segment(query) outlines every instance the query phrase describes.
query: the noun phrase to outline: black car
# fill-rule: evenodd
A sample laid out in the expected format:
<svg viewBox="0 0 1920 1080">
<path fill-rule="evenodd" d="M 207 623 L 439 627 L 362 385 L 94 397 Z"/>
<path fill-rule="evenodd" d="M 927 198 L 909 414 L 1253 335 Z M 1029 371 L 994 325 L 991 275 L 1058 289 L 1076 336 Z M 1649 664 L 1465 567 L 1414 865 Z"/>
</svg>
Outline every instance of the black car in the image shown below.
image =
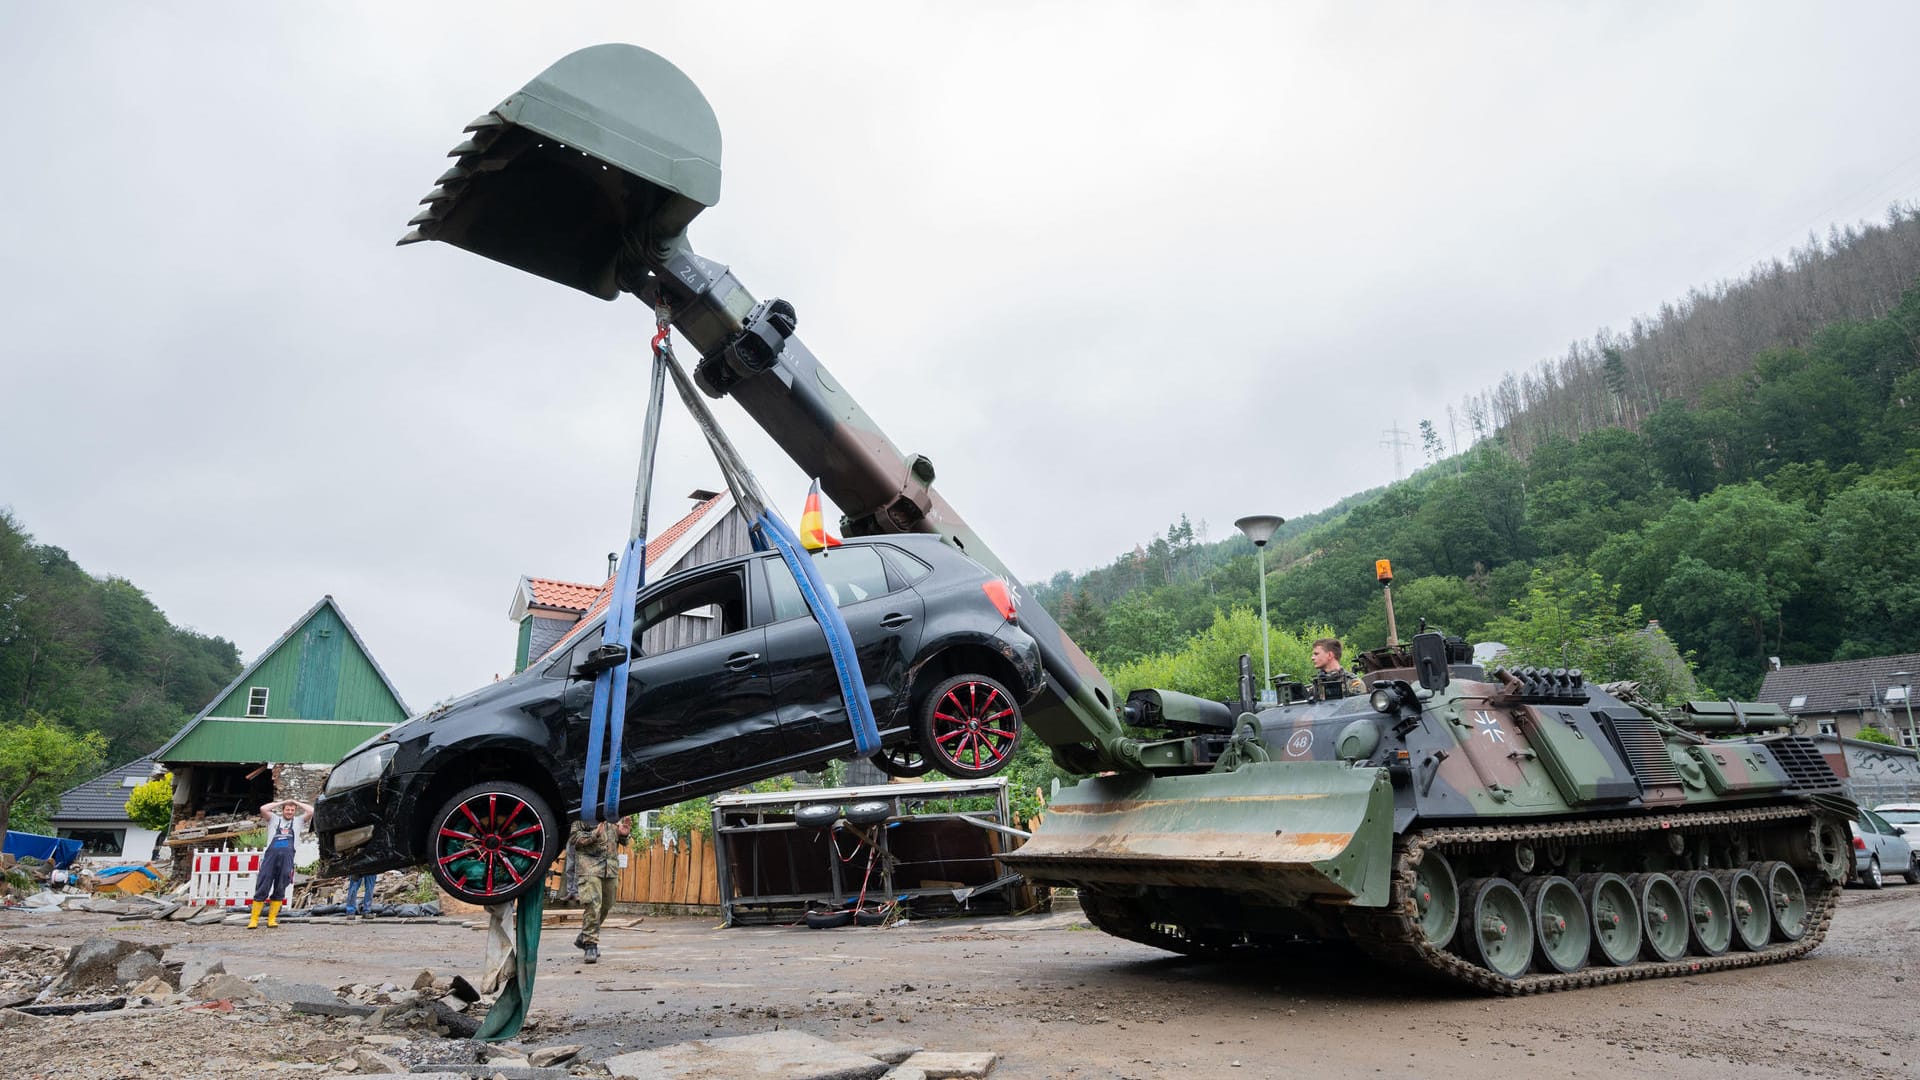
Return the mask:
<svg viewBox="0 0 1920 1080">
<path fill-rule="evenodd" d="M 406 721 L 351 752 L 332 770 L 313 825 L 331 872 L 357 875 L 426 862 L 447 892 L 472 903 L 501 904 L 536 886 L 563 843 L 562 824 L 580 811 L 593 684 L 580 665 L 602 644 L 603 614 L 583 624 L 527 670 Z M 774 553 L 755 553 L 676 573 L 645 588 L 638 597 L 621 761 L 621 814 L 658 807 L 857 753 L 823 632 L 810 614 L 788 567 Z M 1044 686 L 1038 647 L 1021 626 L 1007 583 L 933 535 L 851 539 L 813 557 L 853 637 L 882 739 L 875 763 L 895 775 L 917 775 L 932 767 L 961 778 L 989 776 L 1007 765 L 1021 735 L 1021 710 Z"/>
</svg>

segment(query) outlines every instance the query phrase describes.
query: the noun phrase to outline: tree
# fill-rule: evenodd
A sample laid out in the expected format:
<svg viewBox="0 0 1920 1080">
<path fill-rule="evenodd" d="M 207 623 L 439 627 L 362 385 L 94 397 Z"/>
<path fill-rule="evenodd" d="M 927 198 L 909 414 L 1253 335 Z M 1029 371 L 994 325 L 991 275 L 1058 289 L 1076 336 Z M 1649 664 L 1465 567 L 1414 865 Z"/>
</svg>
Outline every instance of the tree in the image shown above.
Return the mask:
<svg viewBox="0 0 1920 1080">
<path fill-rule="evenodd" d="M 0 836 L 5 834 L 16 806 L 35 807 L 51 799 L 96 765 L 105 751 L 105 739 L 96 732 L 72 733 L 44 715 L 29 710 L 24 723 L 0 725 Z"/>
<path fill-rule="evenodd" d="M 156 832 L 164 832 L 171 820 L 173 801 L 172 774 L 168 773 L 133 788 L 125 806 L 126 813 L 136 826 Z"/>
<path fill-rule="evenodd" d="M 1418 424 L 1424 454 L 1430 463 L 1436 463 L 1443 457 L 1445 452 L 1443 444 L 1432 421 L 1428 419 L 1421 419 Z"/>
<path fill-rule="evenodd" d="M 1536 569 L 1530 579 L 1526 596 L 1512 602 L 1509 613 L 1489 624 L 1484 635 L 1507 646 L 1508 652 L 1501 660 L 1502 665 L 1581 668 L 1589 682 L 1635 681 L 1646 696 L 1660 701 L 1682 700 L 1698 692 L 1691 667 L 1657 628 L 1646 627 L 1640 606 L 1619 607 L 1620 589 L 1590 571 L 1571 565 L 1552 570 Z"/>
<path fill-rule="evenodd" d="M 1116 691 L 1124 694 L 1134 689 L 1149 688 L 1173 690 L 1218 700 L 1238 697 L 1239 655 L 1251 655 L 1257 681 L 1262 673 L 1261 627 L 1258 613 L 1248 608 L 1238 607 L 1216 615 L 1211 625 L 1176 649 L 1164 649 L 1125 663 L 1103 663 L 1103 670 Z M 1275 673 L 1290 673 L 1304 677 L 1310 668 L 1311 642 L 1318 637 L 1335 636 L 1329 627 L 1310 627 L 1300 636 L 1268 626 L 1267 637 Z"/>
</svg>

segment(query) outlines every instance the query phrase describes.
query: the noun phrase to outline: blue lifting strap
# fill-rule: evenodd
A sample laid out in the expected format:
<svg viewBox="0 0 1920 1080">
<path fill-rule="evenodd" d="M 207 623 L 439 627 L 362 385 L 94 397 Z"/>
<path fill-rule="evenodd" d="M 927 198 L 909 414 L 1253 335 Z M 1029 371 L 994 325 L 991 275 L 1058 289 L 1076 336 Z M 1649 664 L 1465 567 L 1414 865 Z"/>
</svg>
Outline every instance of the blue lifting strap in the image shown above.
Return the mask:
<svg viewBox="0 0 1920 1080">
<path fill-rule="evenodd" d="M 755 479 L 669 351 L 664 362 L 678 394 L 706 438 L 746 519 L 754 526 L 756 550 L 777 549 L 798 584 L 809 609 L 826 638 L 858 752 L 867 756 L 879 750 L 879 736 L 851 635 L 813 563 L 789 525 L 768 504 Z"/>
<path fill-rule="evenodd" d="M 793 574 L 802 596 L 824 633 L 854 737 L 856 750 L 863 755 L 871 755 L 880 748 L 877 725 L 849 630 L 837 606 L 832 601 L 818 569 L 786 522 L 768 508 L 756 524 L 756 531 L 767 539 Z"/>
</svg>

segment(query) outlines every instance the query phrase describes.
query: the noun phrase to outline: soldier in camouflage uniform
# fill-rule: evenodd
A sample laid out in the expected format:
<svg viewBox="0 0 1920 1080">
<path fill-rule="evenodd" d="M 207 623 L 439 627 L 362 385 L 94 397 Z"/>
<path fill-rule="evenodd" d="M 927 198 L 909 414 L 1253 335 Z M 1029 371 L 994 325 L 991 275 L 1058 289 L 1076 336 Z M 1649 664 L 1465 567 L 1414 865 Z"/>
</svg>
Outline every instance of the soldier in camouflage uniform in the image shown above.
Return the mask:
<svg viewBox="0 0 1920 1080">
<path fill-rule="evenodd" d="M 1364 684 L 1362 680 L 1345 669 L 1342 663 L 1343 648 L 1340 641 L 1334 638 L 1323 638 L 1315 641 L 1312 647 L 1311 662 L 1317 673 L 1314 680 L 1320 687 L 1338 687 L 1341 693 L 1332 695 L 1330 690 L 1326 696 L 1357 695 L 1364 693 Z"/>
<path fill-rule="evenodd" d="M 569 841 L 578 863 L 578 894 L 583 906 L 582 929 L 574 944 L 584 950 L 586 963 L 596 963 L 599 957 L 598 930 L 616 898 L 618 869 L 618 848 L 628 842 L 632 828 L 630 819 L 622 818 L 617 822 L 603 821 L 596 826 L 589 826 L 577 819 L 572 825 Z"/>
</svg>

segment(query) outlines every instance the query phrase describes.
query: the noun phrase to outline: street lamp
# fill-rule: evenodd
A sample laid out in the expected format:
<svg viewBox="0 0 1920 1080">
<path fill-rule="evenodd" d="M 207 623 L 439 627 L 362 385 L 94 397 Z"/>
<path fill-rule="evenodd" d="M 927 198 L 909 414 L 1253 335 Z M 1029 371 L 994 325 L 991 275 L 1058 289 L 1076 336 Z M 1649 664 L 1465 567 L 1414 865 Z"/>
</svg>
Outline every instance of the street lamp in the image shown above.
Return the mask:
<svg viewBox="0 0 1920 1080">
<path fill-rule="evenodd" d="M 1264 680 L 1260 697 L 1262 702 L 1277 701 L 1277 696 L 1272 681 L 1265 578 L 1264 547 L 1284 522 L 1284 518 L 1272 515 L 1254 515 L 1240 518 L 1233 523 L 1256 547 L 1259 561 L 1261 619 Z"/>
<path fill-rule="evenodd" d="M 1920 732 L 1916 732 L 1911 701 L 1910 673 L 1906 671 L 1891 672 L 1891 677 L 1900 679 L 1907 716 L 1909 739 L 1916 751 L 1920 751 Z"/>
</svg>

